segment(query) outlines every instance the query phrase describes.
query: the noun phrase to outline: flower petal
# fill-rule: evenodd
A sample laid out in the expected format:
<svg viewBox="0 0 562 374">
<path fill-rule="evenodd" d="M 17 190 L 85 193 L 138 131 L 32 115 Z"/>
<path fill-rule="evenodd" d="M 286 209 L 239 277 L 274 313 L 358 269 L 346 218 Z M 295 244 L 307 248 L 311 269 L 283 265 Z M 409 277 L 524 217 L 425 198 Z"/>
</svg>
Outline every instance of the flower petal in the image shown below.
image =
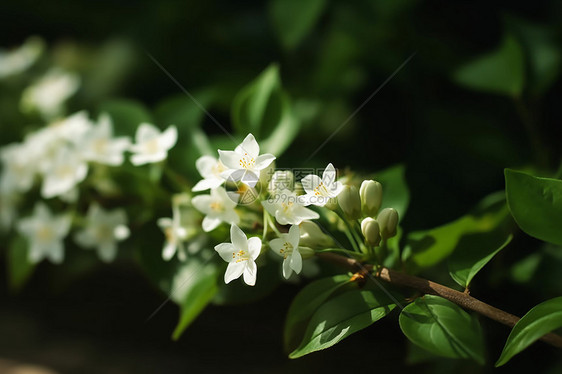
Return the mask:
<svg viewBox="0 0 562 374">
<path fill-rule="evenodd" d="M 257 274 L 257 266 L 255 262 L 253 261 L 246 261 L 246 262 L 243 274 L 244 274 L 244 281 L 247 285 L 252 286 L 254 286 L 256 282 Z"/>
<path fill-rule="evenodd" d="M 192 189 L 193 192 L 198 192 L 219 187 L 223 184 L 225 180 L 221 178 L 217 178 L 211 177 L 211 178 L 200 180 Z"/>
<path fill-rule="evenodd" d="M 283 261 L 283 266 L 282 271 L 283 269 L 283 275 L 285 279 L 289 279 L 292 273 L 292 270 L 290 266 L 290 259 L 288 258 Z"/>
<path fill-rule="evenodd" d="M 176 243 L 167 241 L 164 246 L 163 249 L 162 254 L 162 258 L 166 261 L 170 260 L 174 255 L 176 251 L 177 248 Z"/>
<path fill-rule="evenodd" d="M 220 225 L 221 221 L 219 218 L 212 218 L 209 216 L 205 216 L 205 217 L 202 222 L 202 227 L 205 232 L 209 232 L 213 230 Z"/>
<path fill-rule="evenodd" d="M 220 243 L 214 247 L 215 251 L 220 255 L 223 260 L 227 262 L 231 262 L 233 259 L 233 254 L 235 251 L 235 249 L 232 243 Z"/>
<path fill-rule="evenodd" d="M 203 178 L 208 178 L 208 177 L 213 175 L 212 171 L 216 164 L 217 164 L 218 160 L 211 156 L 206 155 L 199 157 L 196 161 L 196 168 L 200 174 Z"/>
<path fill-rule="evenodd" d="M 143 143 L 147 141 L 155 138 L 159 136 L 161 134 L 160 133 L 159 129 L 155 126 L 151 124 L 147 123 L 141 123 L 137 129 L 135 139 L 137 144 L 138 143 Z"/>
<path fill-rule="evenodd" d="M 295 271 L 298 275 L 301 272 L 302 268 L 302 257 L 300 253 L 296 247 L 293 251 L 290 261 L 290 265 L 291 269 Z"/>
<path fill-rule="evenodd" d="M 287 237 L 287 241 L 296 249 L 298 247 L 298 243 L 300 238 L 300 230 L 299 226 L 295 224 L 290 227 Z"/>
<path fill-rule="evenodd" d="M 305 176 L 301 181 L 301 183 L 303 187 L 307 194 L 313 193 L 315 188 L 319 186 L 322 181 L 322 180 L 319 176 L 312 174 Z"/>
<path fill-rule="evenodd" d="M 254 260 L 260 255 L 262 244 L 261 239 L 257 237 L 252 237 L 247 240 L 248 249 L 249 253 L 253 260 Z"/>
<path fill-rule="evenodd" d="M 259 149 L 260 151 L 259 145 L 255 139 L 255 138 L 251 133 L 246 136 L 246 137 L 240 145 L 235 148 L 235 152 L 242 154 L 242 155 L 246 153 L 253 158 L 257 158 L 259 154 Z"/>
<path fill-rule="evenodd" d="M 199 195 L 192 198 L 191 202 L 194 207 L 201 212 L 205 214 L 207 214 L 211 211 L 211 207 L 212 199 L 210 195 Z"/>
<path fill-rule="evenodd" d="M 233 246 L 238 250 L 248 250 L 248 241 L 246 236 L 242 230 L 235 224 L 232 224 L 230 229 L 231 239 Z"/>
<path fill-rule="evenodd" d="M 178 136 L 177 130 L 176 126 L 172 125 L 171 125 L 162 133 L 159 139 L 159 143 L 163 149 L 167 151 L 169 150 L 176 144 Z"/>
<path fill-rule="evenodd" d="M 226 151 L 218 150 L 220 160 L 227 168 L 232 169 L 238 169 L 241 167 L 240 164 L 241 155 L 238 153 L 234 151 Z"/>
<path fill-rule="evenodd" d="M 224 278 L 225 283 L 227 284 L 233 280 L 234 280 L 240 277 L 245 270 L 246 267 L 244 261 L 238 263 L 234 262 L 230 262 L 227 267 Z"/>
<path fill-rule="evenodd" d="M 272 163 L 276 158 L 274 155 L 270 154 L 264 154 L 257 157 L 256 160 L 254 168 L 256 170 L 260 170 L 264 169 Z"/>
</svg>

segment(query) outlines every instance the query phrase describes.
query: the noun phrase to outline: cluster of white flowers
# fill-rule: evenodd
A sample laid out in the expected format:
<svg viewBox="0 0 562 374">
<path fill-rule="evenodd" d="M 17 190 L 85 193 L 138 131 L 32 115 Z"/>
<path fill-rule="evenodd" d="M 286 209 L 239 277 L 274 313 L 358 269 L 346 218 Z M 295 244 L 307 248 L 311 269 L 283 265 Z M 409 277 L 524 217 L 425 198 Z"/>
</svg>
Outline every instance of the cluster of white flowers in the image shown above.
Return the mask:
<svg viewBox="0 0 562 374">
<path fill-rule="evenodd" d="M 233 151 L 218 150 L 219 159 L 207 155 L 197 159 L 196 166 L 203 179 L 193 187 L 192 192 L 210 190 L 210 194 L 196 195 L 191 200 L 192 206 L 204 215 L 202 227 L 205 232 L 213 231 L 222 223 L 230 224 L 231 242 L 218 244 L 215 249 L 228 264 L 224 279 L 226 284 L 243 275 L 244 283 L 252 286 L 256 284 L 257 270 L 256 260 L 262 251 L 262 244 L 267 238 L 252 237 L 248 239 L 240 227 L 240 194 L 249 189 L 253 190 L 264 210 L 264 227 L 270 225 L 279 235 L 267 243 L 274 253 L 283 258 L 282 274 L 287 280 L 293 272 L 299 274 L 303 267 L 303 256 L 301 252 L 312 252 L 311 248 L 302 246 L 301 239 L 308 244 L 314 242 L 330 243 L 331 239 L 324 234 L 317 225 L 309 220 L 319 219 L 319 214 L 306 206 L 312 205 L 323 206 L 342 191 L 342 184 L 336 181 L 336 171 L 332 164 L 327 165 L 322 178 L 315 175 L 308 175 L 300 181 L 307 194 L 299 195 L 293 188 L 293 183 L 286 183 L 294 177 L 287 171 L 277 171 L 267 179 L 259 176 L 276 158 L 270 154 L 260 154 L 260 147 L 253 135 L 249 134 Z M 167 241 L 162 255 L 166 259 L 172 258 L 175 248 L 185 239 L 185 228 L 177 223 L 179 219 L 174 210 L 174 218 L 159 222 L 166 232 Z M 260 180 L 267 188 L 264 194 L 254 189 Z M 287 227 L 288 233 L 281 233 L 275 226 L 274 218 L 279 225 Z M 237 192 L 226 190 L 236 184 Z"/>
<path fill-rule="evenodd" d="M 78 185 L 85 180 L 92 165 L 120 166 L 125 162 L 125 151 L 131 152 L 131 162 L 135 165 L 164 161 L 169 150 L 175 145 L 177 138 L 177 131 L 174 125 L 162 132 L 152 125 L 144 123 L 138 127 L 135 144 L 127 137 L 114 137 L 112 119 L 106 114 L 101 114 L 97 121 L 92 121 L 84 110 L 61 120 L 56 121 L 28 135 L 23 142 L 10 144 L 0 149 L 0 159 L 2 163 L 2 171 L 0 175 L 0 223 L 4 229 L 11 227 L 16 220 L 17 200 L 34 186 L 37 180 L 41 181 L 40 194 L 43 199 L 59 198 L 70 203 L 78 199 Z M 72 221 L 66 213 L 55 219 L 44 203 L 40 202 L 36 206 L 34 213 L 31 217 L 21 219 L 16 226 L 18 231 L 30 241 L 29 260 L 35 262 L 47 258 L 56 263 L 62 262 L 64 251 L 63 240 L 69 232 Z M 110 262 L 116 257 L 117 242 L 128 237 L 127 216 L 123 209 L 107 212 L 94 202 L 90 207 L 85 220 L 85 227 L 75 237 L 75 242 L 85 248 L 96 248 L 99 256 L 103 261 Z"/>
</svg>

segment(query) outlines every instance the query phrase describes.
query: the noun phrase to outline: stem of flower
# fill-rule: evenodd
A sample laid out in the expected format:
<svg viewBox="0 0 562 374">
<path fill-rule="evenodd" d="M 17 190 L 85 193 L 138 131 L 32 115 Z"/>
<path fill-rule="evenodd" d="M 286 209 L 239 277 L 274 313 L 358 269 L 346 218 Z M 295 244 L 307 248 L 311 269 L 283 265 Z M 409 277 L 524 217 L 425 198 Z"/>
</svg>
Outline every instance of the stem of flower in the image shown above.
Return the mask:
<svg viewBox="0 0 562 374">
<path fill-rule="evenodd" d="M 444 298 L 466 309 L 474 311 L 478 313 L 512 328 L 521 318 L 487 304 L 467 294 L 428 280 L 384 267 L 380 267 L 373 275 L 378 278 L 386 282 L 399 286 L 407 287 L 418 291 L 424 294 L 436 295 Z M 338 264 L 352 271 L 366 270 L 370 272 L 376 269 L 370 264 L 362 264 L 354 258 L 345 257 L 334 253 L 318 253 L 317 256 L 330 262 Z M 551 345 L 562 349 L 562 337 L 554 333 L 550 333 L 543 336 L 541 340 Z"/>
</svg>

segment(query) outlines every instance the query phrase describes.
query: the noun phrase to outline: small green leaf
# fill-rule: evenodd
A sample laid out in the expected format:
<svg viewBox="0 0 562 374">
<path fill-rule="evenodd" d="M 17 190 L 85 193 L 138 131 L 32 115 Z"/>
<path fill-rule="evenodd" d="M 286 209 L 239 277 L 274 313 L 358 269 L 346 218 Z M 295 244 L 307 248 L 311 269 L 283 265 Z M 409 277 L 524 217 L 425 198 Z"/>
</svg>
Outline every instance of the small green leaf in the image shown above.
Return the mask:
<svg viewBox="0 0 562 374">
<path fill-rule="evenodd" d="M 121 99 L 117 99 L 103 102 L 99 108 L 99 113 L 108 113 L 111 117 L 116 135 L 123 135 L 134 136 L 137 128 L 142 122 L 152 123 L 153 119 L 148 110 L 140 103 L 133 100 Z"/>
<path fill-rule="evenodd" d="M 509 169 L 505 169 L 506 196 L 509 209 L 516 222 L 523 231 L 529 235 L 542 240 L 558 245 L 562 245 L 562 180 L 535 177 L 522 172 Z"/>
<path fill-rule="evenodd" d="M 450 301 L 434 295 L 425 295 L 404 308 L 399 317 L 399 323 L 403 332 L 410 341 L 436 355 L 453 358 L 473 359 L 480 364 L 484 364 L 484 341 L 482 331 L 478 320 Z"/>
<path fill-rule="evenodd" d="M 311 318 L 300 346 L 288 356 L 293 359 L 310 353 L 330 347 L 352 334 L 367 327 L 387 315 L 396 306 L 382 290 L 353 290 L 341 294 L 332 298 L 320 306 Z"/>
<path fill-rule="evenodd" d="M 521 95 L 524 84 L 524 56 L 520 45 L 512 36 L 507 35 L 497 50 L 489 54 L 482 56 L 458 69 L 454 75 L 454 80 L 458 83 L 466 87 L 474 90 L 507 95 L 516 97 Z"/>
<path fill-rule="evenodd" d="M 462 238 L 449 260 L 449 271 L 452 278 L 460 285 L 464 287 L 468 287 L 471 281 L 478 272 L 501 250 L 511 242 L 513 235 L 511 234 L 506 235 L 498 234 L 495 230 L 494 232 L 472 235 L 468 235 Z"/>
<path fill-rule="evenodd" d="M 36 264 L 29 262 L 27 244 L 24 238 L 20 236 L 16 236 L 11 242 L 8 248 L 7 256 L 8 276 L 10 288 L 14 291 L 19 291 L 25 284 L 33 272 L 36 266 Z"/>
<path fill-rule="evenodd" d="M 475 245 L 480 241 L 490 243 L 490 237 L 487 233 L 496 232 L 504 241 L 509 231 L 509 215 L 502 195 L 492 194 L 486 198 L 470 213 L 442 226 L 428 230 L 414 232 L 409 234 L 403 258 L 419 268 L 433 266 L 451 255 L 458 247 L 460 251 L 466 250 L 459 248 Z M 496 244 L 492 244 L 492 248 L 497 248 Z"/>
<path fill-rule="evenodd" d="M 314 26 L 321 15 L 326 4 L 326 0 L 310 0 L 306 1 L 294 0 L 271 0 L 269 3 L 269 14 L 276 32 L 285 49 L 290 50 L 296 48 Z"/>
<path fill-rule="evenodd" d="M 284 336 L 285 347 L 289 352 L 296 348 L 303 336 L 304 330 L 306 323 L 321 304 L 325 302 L 334 292 L 338 290 L 344 285 L 349 284 L 350 277 L 344 274 L 313 281 L 302 289 L 295 297 L 289 309 L 285 323 Z"/>
<path fill-rule="evenodd" d="M 534 307 L 524 316 L 519 321 L 513 328 L 508 338 L 505 346 L 500 357 L 496 363 L 496 367 L 501 366 L 508 362 L 511 358 L 523 350 L 546 334 L 561 327 L 562 327 L 562 297 L 558 297 L 546 301 Z"/>
<path fill-rule="evenodd" d="M 287 93 L 282 90 L 278 65 L 271 65 L 253 81 L 242 89 L 233 100 L 232 109 L 232 123 L 239 137 L 244 137 L 251 132 L 258 140 L 261 146 L 261 153 L 271 153 L 278 157 L 290 145 L 300 129 L 300 122 L 294 114 L 291 102 Z"/>
<path fill-rule="evenodd" d="M 205 308 L 210 302 L 218 291 L 217 282 L 218 274 L 217 267 L 211 263 L 204 265 L 197 263 L 195 267 L 188 263 L 183 269 L 177 272 L 172 283 L 173 287 L 172 292 L 172 298 L 180 307 L 180 318 L 171 338 L 177 340 L 185 330 Z"/>
</svg>

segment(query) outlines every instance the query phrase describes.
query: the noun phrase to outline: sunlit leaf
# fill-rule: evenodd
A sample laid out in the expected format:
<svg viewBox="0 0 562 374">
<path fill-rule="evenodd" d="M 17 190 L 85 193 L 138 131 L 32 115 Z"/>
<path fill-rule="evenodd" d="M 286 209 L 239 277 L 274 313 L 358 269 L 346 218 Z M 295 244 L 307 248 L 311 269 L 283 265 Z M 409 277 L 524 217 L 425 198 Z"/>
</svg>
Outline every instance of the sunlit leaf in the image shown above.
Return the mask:
<svg viewBox="0 0 562 374">
<path fill-rule="evenodd" d="M 526 233 L 539 239 L 559 245 L 562 245 L 562 180 L 535 177 L 525 173 L 509 169 L 505 169 L 505 174 L 507 202 L 511 213 L 520 228 Z"/>
<path fill-rule="evenodd" d="M 269 5 L 269 14 L 276 32 L 284 47 L 289 50 L 293 49 L 298 46 L 314 26 L 321 15 L 326 4 L 326 0 L 311 0 L 307 1 L 291 0 L 270 0 Z"/>
<path fill-rule="evenodd" d="M 344 274 L 326 278 L 319 279 L 312 282 L 302 289 L 295 297 L 289 309 L 285 323 L 284 334 L 285 348 L 289 351 L 294 350 L 302 338 L 307 322 L 313 314 L 333 293 L 344 285 L 349 283 L 350 276 Z"/>
<path fill-rule="evenodd" d="M 354 290 L 340 294 L 330 299 L 319 307 L 311 318 L 300 346 L 289 355 L 290 358 L 297 358 L 313 352 L 331 347 L 348 336 L 371 325 L 391 312 L 395 305 L 389 297 L 381 290 Z"/>
<path fill-rule="evenodd" d="M 524 68 L 524 58 L 522 50 L 517 40 L 511 36 L 507 35 L 497 50 L 486 55 L 480 57 L 468 63 L 457 70 L 454 75 L 454 80 L 458 83 L 466 87 L 474 90 L 507 95 L 512 96 L 520 96 L 523 90 L 525 73 Z"/>
<path fill-rule="evenodd" d="M 496 363 L 496 367 L 501 366 L 508 362 L 512 357 L 520 352 L 547 333 L 562 327 L 562 297 L 558 297 L 544 302 L 531 309 L 513 328 L 508 338 L 505 346 L 500 357 Z"/>
<path fill-rule="evenodd" d="M 477 319 L 452 302 L 434 295 L 425 295 L 404 308 L 399 317 L 400 328 L 410 341 L 434 354 L 446 357 L 472 359 L 479 363 L 484 365 L 484 341 L 481 327 Z"/>
</svg>

